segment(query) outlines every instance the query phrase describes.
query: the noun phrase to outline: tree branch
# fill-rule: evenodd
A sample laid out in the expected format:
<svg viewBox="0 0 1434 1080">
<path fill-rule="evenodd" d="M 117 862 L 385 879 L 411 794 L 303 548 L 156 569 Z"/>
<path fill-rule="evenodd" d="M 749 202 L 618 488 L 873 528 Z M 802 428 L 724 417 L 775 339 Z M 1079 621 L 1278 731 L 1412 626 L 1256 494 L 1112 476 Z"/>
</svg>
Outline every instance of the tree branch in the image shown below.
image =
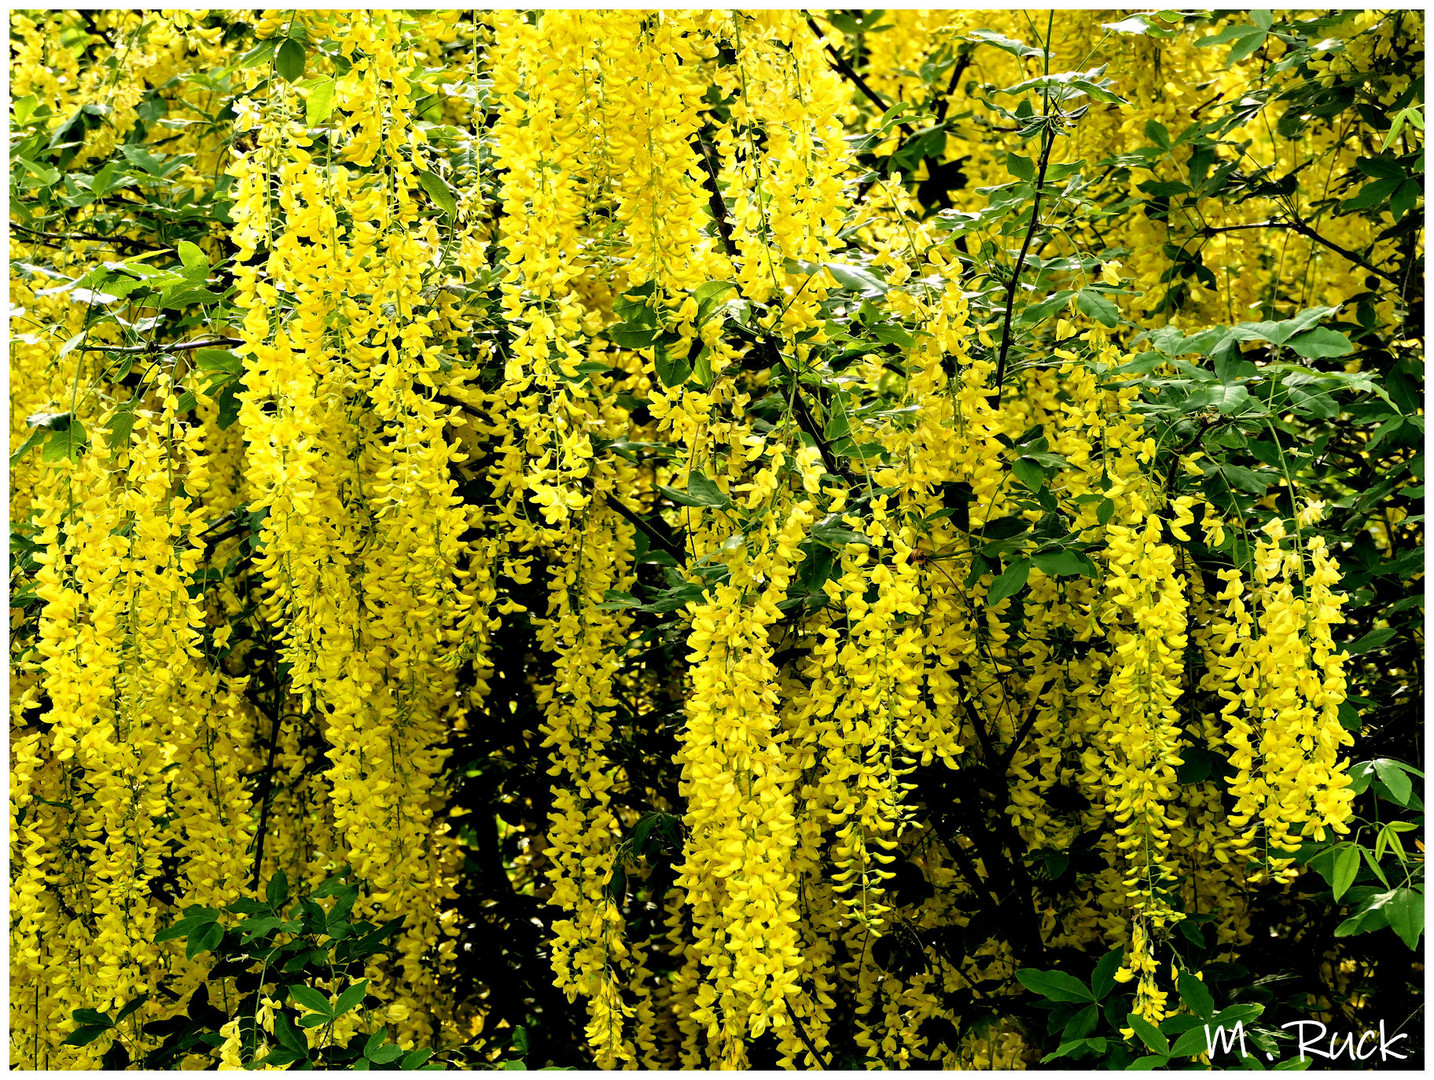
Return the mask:
<svg viewBox="0 0 1434 1080">
<path fill-rule="evenodd" d="M 944 121 L 949 109 L 951 97 L 957 87 L 961 76 L 969 66 L 972 58 L 972 52 L 964 48 L 959 54 L 953 68 L 952 74 L 943 97 L 937 104 L 934 111 L 938 123 Z"/>
<path fill-rule="evenodd" d="M 996 763 L 996 772 L 1003 778 L 1015 755 L 1033 727 L 1037 716 L 1040 698 L 1049 684 L 1045 683 L 1036 691 L 1026 716 L 1009 744 Z"/>
<path fill-rule="evenodd" d="M 1297 217 L 1294 221 L 1268 221 L 1227 226 L 1202 226 L 1199 232 L 1204 235 L 1213 235 L 1244 230 L 1280 228 L 1294 231 L 1340 255 L 1350 262 L 1396 286 L 1401 285 L 1398 277 L 1373 265 L 1360 255 L 1326 238 Z"/>
<path fill-rule="evenodd" d="M 270 807 L 272 802 L 273 772 L 282 717 L 276 710 L 276 715 L 271 718 L 271 731 L 260 794 L 260 815 L 255 836 L 255 853 L 252 871 L 252 890 L 257 893 L 260 883 L 264 850 Z M 250 702 L 262 716 L 263 709 L 251 697 Z"/>
<path fill-rule="evenodd" d="M 735 260 L 739 253 L 732 234 L 732 228 L 718 182 L 718 173 L 711 146 L 704 140 L 699 139 L 699 147 L 703 155 L 708 175 L 709 181 L 704 183 L 709 195 L 709 206 L 713 215 L 719 237 L 726 252 L 730 258 Z"/>
<path fill-rule="evenodd" d="M 823 1071 L 829 1069 L 829 1062 L 823 1060 L 799 1019 L 791 1008 L 790 1000 L 784 997 L 783 1000 L 788 1016 L 793 1024 L 798 1035 L 813 1059 Z"/>
<path fill-rule="evenodd" d="M 177 353 L 206 348 L 221 348 L 244 344 L 243 339 L 229 338 L 218 338 L 165 344 L 159 343 L 137 346 L 80 346 L 81 351 L 103 352 L 119 354 L 140 355 L 160 352 L 165 353 Z"/>
<path fill-rule="evenodd" d="M 1007 299 L 1004 317 L 1002 342 L 995 376 L 996 386 L 996 408 L 1000 406 L 1006 367 L 1011 341 L 1011 328 L 1015 296 L 1024 264 L 1035 233 L 1039 225 L 1039 213 L 1043 183 L 1056 135 L 1054 128 L 1049 128 L 1047 132 L 1040 159 L 1030 222 L 1007 291 Z"/>
<path fill-rule="evenodd" d="M 34 229 L 25 225 L 12 221 L 10 226 L 38 239 L 50 241 L 89 241 L 109 244 L 118 247 L 126 247 L 132 250 L 149 251 L 163 250 L 144 241 L 119 235 L 104 235 L 80 232 L 66 233 L 55 233 Z"/>
<path fill-rule="evenodd" d="M 647 534 L 649 538 L 671 554 L 681 562 L 685 562 L 687 558 L 686 552 L 672 541 L 663 535 L 653 526 L 642 517 L 628 508 L 618 498 L 610 497 L 603 499 L 606 505 Z"/>
<path fill-rule="evenodd" d="M 890 107 L 826 40 L 820 29 L 809 12 L 803 11 L 807 23 L 828 55 L 832 67 L 857 88 L 872 104 L 885 113 Z M 898 127 L 908 138 L 914 133 L 906 123 L 898 122 Z"/>
</svg>

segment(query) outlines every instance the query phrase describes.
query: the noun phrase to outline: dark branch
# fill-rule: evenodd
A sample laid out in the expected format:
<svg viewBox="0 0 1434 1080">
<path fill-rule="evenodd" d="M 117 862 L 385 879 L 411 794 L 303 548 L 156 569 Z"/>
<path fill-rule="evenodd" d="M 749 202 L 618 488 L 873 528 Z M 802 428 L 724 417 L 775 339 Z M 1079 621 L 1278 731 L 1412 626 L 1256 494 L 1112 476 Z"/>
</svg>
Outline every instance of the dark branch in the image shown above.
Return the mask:
<svg viewBox="0 0 1434 1080">
<path fill-rule="evenodd" d="M 705 140 L 699 140 L 699 146 L 703 155 L 709 179 L 704 185 L 707 189 L 709 197 L 709 205 L 715 222 L 719 237 L 728 256 L 735 260 L 738 254 L 738 249 L 733 238 L 732 226 L 726 212 L 725 202 L 720 192 L 718 181 L 718 172 L 711 147 Z"/>
<path fill-rule="evenodd" d="M 1203 226 L 1200 231 L 1204 236 L 1244 230 L 1280 228 L 1296 232 L 1340 255 L 1352 263 L 1396 286 L 1401 284 L 1399 276 L 1380 269 L 1358 254 L 1326 238 L 1300 219 L 1292 221 L 1269 221 L 1227 226 Z"/>
<path fill-rule="evenodd" d="M 1041 154 L 1035 186 L 1035 193 L 1029 226 L 1008 286 L 1001 347 L 995 376 L 996 388 L 996 408 L 1000 406 L 1006 367 L 1011 341 L 1011 328 L 1015 296 L 1021 273 L 1035 233 L 1039 226 L 1039 212 L 1044 179 L 1056 135 L 1054 128 L 1048 128 Z"/>
<path fill-rule="evenodd" d="M 604 503 L 625 519 L 639 528 L 655 543 L 671 554 L 681 562 L 685 562 L 687 555 L 682 548 L 666 537 L 642 517 L 628 508 L 617 497 L 607 497 Z"/>
<path fill-rule="evenodd" d="M 850 65 L 826 39 L 810 13 L 803 11 L 807 23 L 827 53 L 832 67 L 857 88 L 872 104 L 885 113 L 890 107 Z M 906 123 L 898 122 L 898 127 L 908 138 L 914 133 Z"/>
<path fill-rule="evenodd" d="M 996 764 L 996 772 L 1003 777 L 1018 750 L 1033 728 L 1038 712 L 1040 697 L 1045 691 L 1047 685 L 1042 685 L 1036 692 L 1032 699 L 1028 712 L 1010 743 L 1000 757 Z"/>
<path fill-rule="evenodd" d="M 243 339 L 227 338 L 217 338 L 165 344 L 159 343 L 137 346 L 81 346 L 82 351 L 103 352 L 121 354 L 141 355 L 155 353 L 177 353 L 206 348 L 221 348 L 244 344 Z"/>
<path fill-rule="evenodd" d="M 823 1060 L 799 1019 L 791 1008 L 789 999 L 783 998 L 784 1003 L 789 1018 L 793 1024 L 799 1037 L 807 1049 L 813 1059 L 823 1071 L 829 1069 L 829 1063 Z"/>
<path fill-rule="evenodd" d="M 968 50 L 963 50 L 958 56 L 945 92 L 941 99 L 936 105 L 934 112 L 938 123 L 944 121 L 949 109 L 951 98 L 957 88 L 960 78 L 971 63 L 972 53 Z"/>
<path fill-rule="evenodd" d="M 37 230 L 16 222 L 11 222 L 12 227 L 38 239 L 49 241 L 89 241 L 109 244 L 118 247 L 125 247 L 131 250 L 148 251 L 162 250 L 142 240 L 118 235 L 105 235 L 79 232 L 65 233 L 55 233 Z"/>
</svg>

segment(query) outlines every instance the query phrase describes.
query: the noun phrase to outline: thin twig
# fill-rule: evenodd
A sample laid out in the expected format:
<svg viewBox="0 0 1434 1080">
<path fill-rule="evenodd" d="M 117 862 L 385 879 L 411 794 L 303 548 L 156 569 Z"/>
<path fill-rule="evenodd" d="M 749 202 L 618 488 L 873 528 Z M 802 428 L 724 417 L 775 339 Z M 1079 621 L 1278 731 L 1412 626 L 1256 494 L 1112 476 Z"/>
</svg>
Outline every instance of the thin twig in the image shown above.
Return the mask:
<svg viewBox="0 0 1434 1080">
<path fill-rule="evenodd" d="M 1043 684 L 1036 692 L 1032 699 L 1031 705 L 1026 716 L 1012 739 L 996 764 L 996 771 L 999 776 L 1004 776 L 1019 748 L 1029 734 L 1037 717 L 1040 698 L 1045 691 L 1048 684 Z"/>
<path fill-rule="evenodd" d="M 973 53 L 969 50 L 963 49 L 958 56 L 953 68 L 952 74 L 943 97 L 937 104 L 934 111 L 938 123 L 944 121 L 949 109 L 951 98 L 957 87 L 961 76 L 969 66 Z"/>
<path fill-rule="evenodd" d="M 1378 268 L 1356 253 L 1326 238 L 1300 219 L 1292 221 L 1268 221 L 1227 226 L 1202 226 L 1199 231 L 1205 235 L 1212 235 L 1243 230 L 1281 228 L 1293 231 L 1308 238 L 1340 255 L 1352 263 L 1381 278 L 1397 286 L 1401 284 L 1397 276 Z"/>
<path fill-rule="evenodd" d="M 783 998 L 787 1013 L 795 1028 L 799 1037 L 820 1069 L 826 1071 L 830 1064 L 822 1059 L 799 1019 L 791 1008 L 790 999 Z"/>
<path fill-rule="evenodd" d="M 809 26 L 827 53 L 834 69 L 850 82 L 873 104 L 884 113 L 890 108 L 883 98 L 875 91 L 869 85 L 826 40 L 817 24 L 809 12 L 804 11 L 803 14 Z M 913 135 L 912 129 L 905 123 L 898 121 L 897 127 L 908 137 Z"/>
<path fill-rule="evenodd" d="M 681 562 L 686 560 L 686 552 L 663 535 L 653 526 L 643 518 L 621 503 L 619 499 L 612 497 L 605 499 L 605 503 L 622 517 L 642 530 L 656 543 Z"/>
<path fill-rule="evenodd" d="M 79 232 L 67 233 L 55 233 L 34 229 L 17 222 L 10 222 L 11 226 L 38 239 L 54 241 L 92 241 L 130 248 L 134 250 L 151 251 L 162 250 L 142 240 L 118 235 L 105 235 Z"/>
<path fill-rule="evenodd" d="M 1011 328 L 1015 296 L 1024 264 L 1035 233 L 1039 225 L 1039 213 L 1043 183 L 1056 135 L 1054 127 L 1048 128 L 1040 159 L 1030 223 L 1007 289 L 1007 299 L 1004 317 L 1002 342 L 995 375 L 996 387 L 996 408 L 1000 406 L 1007 360 L 1011 342 Z"/>
<path fill-rule="evenodd" d="M 260 816 L 255 836 L 255 854 L 252 872 L 252 890 L 257 892 L 260 884 L 263 857 L 270 807 L 272 801 L 273 771 L 282 720 L 282 716 L 276 711 L 276 715 L 271 718 L 271 733 L 260 795 Z M 263 711 L 251 698 L 251 702 L 262 715 Z"/>
<path fill-rule="evenodd" d="M 243 339 L 227 338 L 217 338 L 165 344 L 159 343 L 137 346 L 80 346 L 80 350 L 118 354 L 141 355 L 159 352 L 168 353 L 175 353 L 213 347 L 220 348 L 244 344 Z"/>
<path fill-rule="evenodd" d="M 699 146 L 704 158 L 710 183 L 705 183 L 709 196 L 709 203 L 720 239 L 729 258 L 734 259 L 740 254 L 733 238 L 732 226 L 728 218 L 724 201 L 718 183 L 718 173 L 711 146 L 704 140 L 699 140 Z"/>
</svg>

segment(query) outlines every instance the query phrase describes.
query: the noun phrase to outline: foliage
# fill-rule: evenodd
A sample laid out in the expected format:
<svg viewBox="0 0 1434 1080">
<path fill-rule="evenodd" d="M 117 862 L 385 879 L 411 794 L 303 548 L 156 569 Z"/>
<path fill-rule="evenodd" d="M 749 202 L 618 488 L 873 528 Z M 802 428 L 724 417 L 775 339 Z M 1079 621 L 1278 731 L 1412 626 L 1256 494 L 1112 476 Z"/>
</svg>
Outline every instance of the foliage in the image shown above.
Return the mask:
<svg viewBox="0 0 1434 1080">
<path fill-rule="evenodd" d="M 1423 25 L 1419 12 L 757 12 L 100 12 L 15 13 L 11 73 L 12 1062 L 22 1067 L 872 1067 L 1161 1067 L 1205 1064 L 1204 1022 L 1243 1019 L 1260 1054 L 1282 1054 L 1290 1018 L 1404 1019 L 1422 935 Z"/>
<path fill-rule="evenodd" d="M 115 1034 L 102 1064 L 108 1069 L 131 1064 L 130 1048 L 155 1038 L 163 1040 L 132 1062 L 145 1069 L 170 1069 L 202 1047 L 215 1048 L 224 1063 L 250 1062 L 267 1069 L 294 1066 L 305 1069 L 440 1068 L 431 1049 L 402 1047 L 389 1040 L 382 1004 L 368 993 L 368 979 L 355 977 L 371 959 L 393 952 L 390 940 L 402 925 L 401 918 L 380 926 L 350 917 L 361 888 L 341 877 L 330 878 L 306 898 L 291 898 L 282 871 L 265 887 L 263 900 L 242 897 L 220 911 L 196 905 L 184 909 L 182 917 L 156 935 L 155 941 L 184 940 L 186 959 L 213 958 L 203 982 L 189 1000 L 185 1013 L 126 1031 L 125 1020 L 145 1003 L 147 995 L 132 1000 L 112 1018 L 87 1009 L 74 1012 L 77 1027 L 65 1044 L 84 1047 L 112 1030 Z M 224 1003 L 210 1001 L 210 986 L 224 988 Z M 334 899 L 326 910 L 319 901 L 327 896 Z"/>
</svg>

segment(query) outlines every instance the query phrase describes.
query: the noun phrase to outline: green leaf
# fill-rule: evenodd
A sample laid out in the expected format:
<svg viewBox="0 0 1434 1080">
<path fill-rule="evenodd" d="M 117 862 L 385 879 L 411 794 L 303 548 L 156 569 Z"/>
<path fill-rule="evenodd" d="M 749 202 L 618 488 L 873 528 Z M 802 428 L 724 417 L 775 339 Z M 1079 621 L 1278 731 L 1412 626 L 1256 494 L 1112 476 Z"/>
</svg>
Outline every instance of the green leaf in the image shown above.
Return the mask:
<svg viewBox="0 0 1434 1080">
<path fill-rule="evenodd" d="M 307 1053 L 299 1053 L 285 1047 L 276 1047 L 255 1064 L 268 1069 L 275 1069 L 292 1064 L 306 1059 Z"/>
<path fill-rule="evenodd" d="M 1385 915 L 1389 926 L 1411 950 L 1415 950 L 1424 927 L 1424 896 L 1422 892 L 1407 888 L 1394 889 L 1392 896 L 1384 907 Z"/>
<path fill-rule="evenodd" d="M 1344 334 L 1324 327 L 1319 327 L 1300 334 L 1290 339 L 1287 343 L 1297 354 L 1307 359 L 1315 359 L 1347 355 L 1353 351 L 1353 344 Z"/>
<path fill-rule="evenodd" d="M 1249 1023 L 1260 1017 L 1263 1013 L 1265 1005 L 1257 1003 L 1249 1003 L 1229 1006 L 1219 1012 L 1213 1019 L 1212 1024 L 1230 1026 L 1236 1023 Z"/>
<path fill-rule="evenodd" d="M 1006 156 L 1007 171 L 1021 180 L 1034 183 L 1036 177 L 1036 168 L 1034 162 L 1028 157 L 1009 152 Z"/>
<path fill-rule="evenodd" d="M 836 283 L 857 293 L 886 293 L 886 283 L 864 267 L 855 267 L 844 262 L 808 262 L 794 257 L 786 261 L 787 272 L 795 274 L 816 274 L 824 270 L 835 278 Z"/>
<path fill-rule="evenodd" d="M 321 79 L 309 90 L 305 104 L 307 125 L 311 127 L 324 123 L 332 113 L 334 106 L 335 84 L 332 78 L 326 77 Z"/>
<path fill-rule="evenodd" d="M 44 441 L 49 436 L 49 430 L 45 428 L 36 428 L 10 457 L 10 466 L 12 471 L 30 450 Z"/>
<path fill-rule="evenodd" d="M 1103 1000 L 1115 986 L 1115 973 L 1119 970 L 1123 957 L 1123 949 L 1114 949 L 1109 952 L 1099 961 L 1093 973 L 1091 986 L 1093 994 L 1096 1000 Z"/>
<path fill-rule="evenodd" d="M 1150 141 L 1163 150 L 1169 150 L 1171 146 L 1171 139 L 1167 128 L 1157 120 L 1151 119 L 1146 122 L 1144 130 L 1145 135 Z"/>
<path fill-rule="evenodd" d="M 1031 561 L 1036 568 L 1051 577 L 1088 575 L 1088 569 L 1094 569 L 1087 559 L 1079 553 L 1071 550 L 1050 551 L 1033 554 Z"/>
<path fill-rule="evenodd" d="M 623 323 L 610 328 L 606 331 L 608 338 L 621 348 L 633 350 L 652 347 L 663 333 L 660 327 L 635 325 L 631 323 Z"/>
<path fill-rule="evenodd" d="M 181 919 L 172 925 L 158 931 L 153 939 L 156 944 L 163 943 L 167 941 L 186 937 L 196 928 L 213 919 L 202 917 L 188 917 Z"/>
<path fill-rule="evenodd" d="M 1169 1064 L 1169 1058 L 1164 1055 L 1155 1054 L 1143 1056 L 1135 1060 L 1126 1066 L 1126 1071 L 1149 1071 L 1158 1068 L 1163 1068 Z"/>
<path fill-rule="evenodd" d="M 1108 327 L 1115 327 L 1119 321 L 1119 311 L 1115 304 L 1099 291 L 1084 289 L 1076 293 L 1076 305 L 1081 312 Z"/>
<path fill-rule="evenodd" d="M 1099 1006 L 1093 1002 L 1077 1012 L 1065 1026 L 1061 1036 L 1063 1040 L 1082 1039 L 1090 1035 L 1095 1029 L 1099 1020 Z"/>
<path fill-rule="evenodd" d="M 1097 1040 L 1083 1038 L 1062 1041 L 1056 1050 L 1044 1056 L 1041 1060 L 1042 1064 L 1049 1062 L 1068 1055 L 1078 1049 L 1093 1048 L 1092 1044 Z"/>
<path fill-rule="evenodd" d="M 685 355 L 677 355 L 671 352 L 664 341 L 658 340 L 654 346 L 654 366 L 660 380 L 665 387 L 670 388 L 684 384 L 692 372 L 693 368 L 691 363 Z"/>
<path fill-rule="evenodd" d="M 1353 643 L 1345 647 L 1345 651 L 1352 655 L 1357 655 L 1379 649 L 1389 642 L 1396 634 L 1395 628 L 1385 627 L 1376 629 L 1364 635 Z"/>
<path fill-rule="evenodd" d="M 875 293 L 884 294 L 888 287 L 885 282 L 870 271 L 863 268 L 840 263 L 828 263 L 821 264 L 840 285 L 860 293 Z"/>
<path fill-rule="evenodd" d="M 332 1018 L 334 1014 L 327 996 L 314 988 L 301 984 L 295 984 L 288 987 L 290 996 L 296 1003 L 305 1008 L 326 1018 Z"/>
<path fill-rule="evenodd" d="M 1341 204 L 1342 209 L 1347 212 L 1372 208 L 1384 202 L 1399 189 L 1403 181 L 1396 179 L 1379 179 L 1365 185 L 1352 197 Z"/>
<path fill-rule="evenodd" d="M 1356 167 L 1368 176 L 1374 178 L 1401 181 L 1409 175 L 1408 170 L 1395 157 L 1376 157 L 1360 156 L 1355 163 Z"/>
<path fill-rule="evenodd" d="M 399 1046 L 390 1043 L 385 1045 L 380 1041 L 379 1045 L 375 1045 L 375 1038 L 371 1037 L 365 1045 L 364 1056 L 367 1060 L 379 1065 L 388 1064 L 403 1056 L 404 1052 Z M 382 1028 L 380 1034 L 384 1034 Z"/>
<path fill-rule="evenodd" d="M 1029 575 L 1030 563 L 1024 560 L 1019 560 L 1011 563 L 1003 573 L 994 580 L 987 598 L 987 606 L 994 606 L 1020 591 L 1026 584 Z"/>
<path fill-rule="evenodd" d="M 1013 463 L 1012 470 L 1017 479 L 1033 492 L 1039 492 L 1045 485 L 1045 474 L 1040 464 L 1033 458 L 1029 456 L 1022 456 Z"/>
<path fill-rule="evenodd" d="M 198 276 L 207 276 L 210 268 L 209 259 L 198 246 L 189 241 L 181 240 L 176 243 L 176 249 L 181 261 L 185 268 L 190 274 Z"/>
<path fill-rule="evenodd" d="M 76 419 L 72 419 L 65 427 L 51 432 L 42 451 L 42 460 L 46 462 L 56 462 L 67 458 L 71 460 L 77 459 L 80 451 L 87 443 L 87 434 L 82 424 Z"/>
<path fill-rule="evenodd" d="M 1396 221 L 1400 220 L 1413 210 L 1422 192 L 1421 179 L 1407 179 L 1401 183 L 1390 198 L 1389 212 Z"/>
<path fill-rule="evenodd" d="M 139 995 L 128 1002 L 120 1011 L 116 1016 L 114 1022 L 117 1027 L 123 1020 L 143 1006 L 150 998 L 150 993 L 144 993 Z"/>
<path fill-rule="evenodd" d="M 1065 72 L 1039 76 L 1024 81 L 1009 87 L 998 89 L 996 93 L 1012 95 L 1019 95 L 1031 92 L 1063 94 L 1070 97 L 1075 93 L 1085 94 L 1096 101 L 1107 103 L 1124 103 L 1124 99 L 1094 81 L 1103 71 L 1104 67 L 1085 72 Z"/>
<path fill-rule="evenodd" d="M 274 1032 L 280 1044 L 300 1055 L 307 1056 L 308 1050 L 306 1042 L 295 1029 L 286 1012 L 280 1010 L 275 1012 L 274 1021 Z"/>
<path fill-rule="evenodd" d="M 456 220 L 457 210 L 457 201 L 449 185 L 440 177 L 431 171 L 421 170 L 418 174 L 419 184 L 432 200 L 445 214 L 451 220 Z"/>
<path fill-rule="evenodd" d="M 1377 879 L 1384 885 L 1387 890 L 1390 886 L 1388 880 L 1381 866 L 1370 849 L 1361 845 L 1360 850 L 1365 862 Z"/>
<path fill-rule="evenodd" d="M 1334 863 L 1332 884 L 1335 901 L 1339 901 L 1353 884 L 1359 871 L 1361 863 L 1360 848 L 1354 844 L 1340 844 L 1337 850 Z"/>
<path fill-rule="evenodd" d="M 1066 1002 L 1090 1002 L 1095 1000 L 1093 994 L 1081 981 L 1066 973 L 1057 970 L 1043 971 L 1035 969 L 1027 968 L 1016 971 L 1017 979 L 1024 987 L 1041 996 L 1051 1000 Z"/>
<path fill-rule="evenodd" d="M 306 62 L 306 53 L 302 44 L 293 38 L 288 38 L 279 45 L 275 54 L 275 70 L 280 77 L 291 83 L 296 82 L 302 77 Z"/>
<path fill-rule="evenodd" d="M 48 187 L 57 183 L 60 178 L 60 173 L 51 167 L 38 164 L 25 158 L 17 158 L 17 163 L 23 166 L 40 180 L 42 185 Z"/>
<path fill-rule="evenodd" d="M 674 487 L 658 484 L 658 489 L 663 495 L 673 502 L 679 505 L 693 507 L 698 507 L 707 505 L 683 491 Z"/>
<path fill-rule="evenodd" d="M 108 1026 L 88 1025 L 79 1027 L 64 1039 L 62 1045 L 81 1047 L 86 1046 L 110 1030 Z"/>
<path fill-rule="evenodd" d="M 34 113 L 39 104 L 39 99 L 34 93 L 12 100 L 12 115 L 14 122 L 18 125 L 24 125 Z"/>
<path fill-rule="evenodd" d="M 604 595 L 604 602 L 596 606 L 601 610 L 618 610 L 638 608 L 642 606 L 641 601 L 630 593 L 618 590 L 606 589 Z"/>
<path fill-rule="evenodd" d="M 1383 783 L 1398 804 L 1407 807 L 1412 793 L 1412 780 L 1399 763 L 1390 759 L 1380 758 L 1373 762 L 1374 768 L 1379 780 Z"/>
<path fill-rule="evenodd" d="M 1210 991 L 1203 981 L 1188 972 L 1182 972 L 1178 979 L 1178 988 L 1181 1000 L 1196 1016 L 1208 1020 L 1214 1013 L 1214 1001 Z"/>
<path fill-rule="evenodd" d="M 198 371 L 213 374 L 221 374 L 231 377 L 240 377 L 243 373 L 243 365 L 239 357 L 232 350 L 210 349 L 201 349 L 193 353 Z"/>
<path fill-rule="evenodd" d="M 830 515 L 811 527 L 810 535 L 820 543 L 839 552 L 848 544 L 872 545 L 870 539 L 862 533 L 851 529 L 842 524 L 840 515 Z"/>
<path fill-rule="evenodd" d="M 1226 66 L 1227 68 L 1251 55 L 1263 45 L 1267 36 L 1265 30 L 1257 29 L 1237 39 L 1227 59 Z"/>
<path fill-rule="evenodd" d="M 737 289 L 737 284 L 724 280 L 715 280 L 702 283 L 695 289 L 693 295 L 700 309 L 724 297 L 727 293 Z"/>
<path fill-rule="evenodd" d="M 968 39 L 983 44 L 988 44 L 1021 58 L 1040 57 L 1044 55 L 1042 50 L 1025 44 L 995 32 L 983 29 L 969 31 Z"/>
<path fill-rule="evenodd" d="M 1136 1013 L 1132 1012 L 1127 1015 L 1127 1025 L 1132 1028 L 1137 1037 L 1152 1051 L 1165 1057 L 1170 1057 L 1170 1044 L 1163 1034 L 1150 1022 Z"/>
<path fill-rule="evenodd" d="M 1337 938 L 1375 931 L 1389 925 L 1386 907 L 1396 896 L 1400 890 L 1392 890 L 1365 896 L 1353 915 L 1335 928 L 1333 935 Z M 1352 890 L 1363 895 L 1370 890 Z"/>
<path fill-rule="evenodd" d="M 196 932 L 189 934 L 186 944 L 186 959 L 192 959 L 201 953 L 211 951 L 221 942 L 224 932 L 223 928 L 218 922 L 210 922 L 199 927 Z"/>
<path fill-rule="evenodd" d="M 285 903 L 289 895 L 289 888 L 286 875 L 283 870 L 278 870 L 266 886 L 266 899 L 269 904 L 276 909 Z"/>
<path fill-rule="evenodd" d="M 731 505 L 731 498 L 717 486 L 715 481 L 707 477 L 699 471 L 694 470 L 689 474 L 685 498 L 670 494 L 676 489 L 664 488 L 664 492 L 682 505 L 718 508 L 725 508 Z"/>
<path fill-rule="evenodd" d="M 400 1067 L 405 1070 L 413 1070 L 419 1068 L 433 1055 L 434 1051 L 430 1048 L 417 1048 L 404 1055 Z"/>
<path fill-rule="evenodd" d="M 99 1025 L 107 1028 L 113 1026 L 113 1022 L 107 1014 L 91 1009 L 77 1009 L 72 1012 L 72 1017 L 76 1022 L 86 1025 Z"/>
<path fill-rule="evenodd" d="M 343 1015 L 353 1009 L 362 1001 L 368 986 L 368 980 L 364 979 L 350 986 L 341 993 L 333 1007 L 333 1013 L 335 1017 Z"/>
<path fill-rule="evenodd" d="M 1181 1033 L 1172 1046 L 1170 1053 L 1170 1057 L 1191 1057 L 1209 1053 L 1209 1037 L 1206 1030 L 1206 1024 L 1200 1024 Z M 1203 1018 L 1208 1022 L 1211 1019 L 1207 1016 Z"/>
</svg>

